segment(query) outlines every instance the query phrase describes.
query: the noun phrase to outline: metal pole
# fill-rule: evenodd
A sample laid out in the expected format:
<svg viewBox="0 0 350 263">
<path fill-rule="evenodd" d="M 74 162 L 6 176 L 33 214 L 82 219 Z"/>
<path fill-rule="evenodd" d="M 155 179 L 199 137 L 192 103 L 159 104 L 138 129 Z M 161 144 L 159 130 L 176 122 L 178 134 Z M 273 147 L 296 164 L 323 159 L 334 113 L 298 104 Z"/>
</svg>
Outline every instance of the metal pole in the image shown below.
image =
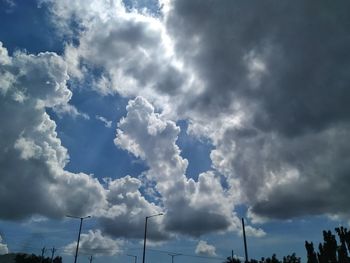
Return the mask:
<svg viewBox="0 0 350 263">
<path fill-rule="evenodd" d="M 81 230 L 82 226 L 83 218 L 80 218 L 80 225 L 79 230 L 77 243 L 74 262 L 75 263 L 77 262 L 77 258 L 79 246 L 80 238 Z"/>
<path fill-rule="evenodd" d="M 83 217 L 79 217 L 68 215 L 65 216 L 68 217 L 78 219 L 80 219 L 80 225 L 79 230 L 77 243 L 75 255 L 74 263 L 78 262 L 77 261 L 78 252 L 80 239 L 81 231 L 82 227 L 83 219 L 90 218 L 92 217 L 90 216 Z"/>
<path fill-rule="evenodd" d="M 145 253 L 146 245 L 147 229 L 147 222 L 149 217 L 146 216 L 145 218 L 145 222 L 144 235 L 144 239 L 143 254 L 143 258 L 142 263 L 146 262 L 145 261 Z"/>
<path fill-rule="evenodd" d="M 244 241 L 245 257 L 245 262 L 248 263 L 248 258 L 247 245 L 246 236 L 245 229 L 244 218 L 242 218 L 242 223 L 243 235 Z"/>
<path fill-rule="evenodd" d="M 143 255 L 143 258 L 142 263 L 145 263 L 145 253 L 146 247 L 147 231 L 147 226 L 148 218 L 151 218 L 152 217 L 164 215 L 163 213 L 159 213 L 159 214 L 152 215 L 150 216 L 146 216 L 145 218 L 145 222 L 144 237 Z"/>
</svg>

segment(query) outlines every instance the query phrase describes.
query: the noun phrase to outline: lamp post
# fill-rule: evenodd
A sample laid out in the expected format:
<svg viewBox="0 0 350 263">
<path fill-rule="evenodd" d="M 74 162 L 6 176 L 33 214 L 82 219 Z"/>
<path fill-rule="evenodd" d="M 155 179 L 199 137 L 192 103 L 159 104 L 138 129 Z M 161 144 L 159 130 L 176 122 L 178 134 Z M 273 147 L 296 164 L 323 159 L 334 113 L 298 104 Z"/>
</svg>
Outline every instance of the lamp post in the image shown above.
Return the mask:
<svg viewBox="0 0 350 263">
<path fill-rule="evenodd" d="M 77 243 L 75 255 L 74 263 L 76 263 L 77 259 L 79 246 L 80 238 L 81 231 L 82 227 L 83 220 L 89 218 L 91 218 L 91 216 L 82 217 L 78 217 L 69 215 L 66 215 L 66 217 L 77 219 L 80 219 L 80 225 L 79 230 Z"/>
<path fill-rule="evenodd" d="M 126 254 L 128 255 L 126 256 L 133 257 L 134 257 L 135 261 L 135 263 L 137 263 L 137 256 L 133 255 Z"/>
<path fill-rule="evenodd" d="M 164 215 L 163 213 L 159 213 L 159 214 L 152 215 L 150 216 L 146 216 L 145 218 L 145 222 L 144 237 L 143 255 L 143 258 L 142 263 L 145 263 L 145 252 L 146 246 L 147 230 L 147 226 L 148 218 L 151 218 L 152 217 Z"/>
<path fill-rule="evenodd" d="M 244 218 L 242 218 L 242 226 L 243 236 L 244 242 L 245 258 L 245 263 L 248 263 L 248 257 L 247 242 L 246 238 L 245 227 Z"/>
<path fill-rule="evenodd" d="M 183 254 L 177 253 L 170 253 L 167 255 L 170 255 L 172 259 L 172 263 L 174 263 L 174 258 L 175 256 L 179 256 Z"/>
</svg>

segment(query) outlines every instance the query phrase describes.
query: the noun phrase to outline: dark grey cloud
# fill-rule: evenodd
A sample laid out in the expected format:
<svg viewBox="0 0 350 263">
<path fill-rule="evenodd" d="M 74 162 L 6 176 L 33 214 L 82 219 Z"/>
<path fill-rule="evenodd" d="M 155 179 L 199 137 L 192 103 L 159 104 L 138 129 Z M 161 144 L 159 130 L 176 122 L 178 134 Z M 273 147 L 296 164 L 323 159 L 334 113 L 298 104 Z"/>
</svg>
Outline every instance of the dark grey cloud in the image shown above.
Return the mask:
<svg viewBox="0 0 350 263">
<path fill-rule="evenodd" d="M 193 98 L 190 105 L 210 114 L 227 110 L 230 105 L 236 101 L 241 101 L 248 104 L 259 104 L 259 111 L 254 116 L 254 124 L 265 131 L 275 130 L 289 136 L 313 130 L 322 129 L 335 122 L 348 121 L 350 92 L 347 88 L 349 65 L 349 18 L 347 14 L 350 9 L 349 3 L 345 1 L 334 3 L 310 1 L 312 2 L 295 1 L 291 2 L 257 1 L 250 2 L 242 1 L 184 1 L 173 1 L 173 10 L 169 12 L 167 26 L 176 43 L 176 52 L 191 64 L 205 84 L 205 91 L 198 97 Z M 250 55 L 261 60 L 266 66 L 267 74 L 262 74 L 258 87 L 252 87 L 247 60 Z"/>
<path fill-rule="evenodd" d="M 228 218 L 224 218 L 221 214 L 216 214 L 211 212 L 201 210 L 197 211 L 196 207 L 190 208 L 184 207 L 186 208 L 174 207 L 178 210 L 170 210 L 168 214 L 167 219 L 165 222 L 167 227 L 166 230 L 176 232 L 185 235 L 198 237 L 202 235 L 207 233 L 212 232 L 228 229 L 231 223 Z M 181 212 L 179 215 L 179 210 Z"/>
<path fill-rule="evenodd" d="M 276 185 L 270 192 L 265 200 L 258 201 L 253 207 L 254 212 L 271 216 L 278 218 L 285 218 L 309 214 L 313 215 L 327 213 L 332 215 L 336 214 L 349 216 L 350 212 L 346 204 L 346 200 L 350 197 L 347 190 L 350 186 L 348 175 L 350 168 L 347 157 L 350 153 L 350 147 L 348 140 L 350 135 L 349 130 L 349 125 L 341 126 L 337 126 L 324 132 L 305 135 L 297 140 L 289 141 L 281 139 L 280 146 L 275 148 L 279 156 L 280 163 L 294 167 L 298 170 L 301 176 L 299 180 L 295 180 L 287 184 Z"/>
<path fill-rule="evenodd" d="M 117 179 L 108 181 L 108 192 L 107 194 L 108 208 L 105 213 L 103 213 L 99 219 L 99 224 L 104 232 L 117 237 L 142 238 L 144 229 L 145 217 L 151 215 L 160 213 L 162 211 L 160 207 L 153 203 L 147 201 L 140 191 L 141 185 L 141 180 L 127 176 Z M 152 219 L 153 223 L 150 226 L 149 237 L 155 240 L 166 239 L 170 237 L 162 230 L 159 217 Z"/>
<path fill-rule="evenodd" d="M 252 205 L 255 213 L 269 217 L 286 218 L 313 214 L 349 214 L 346 204 L 350 182 L 346 175 L 350 172 L 350 168 L 345 156 L 349 155 L 350 145 L 349 140 L 350 92 L 348 88 L 350 63 L 349 13 L 350 7 L 349 2 L 283 1 L 194 1 L 176 0 L 167 14 L 167 29 L 174 41 L 177 55 L 183 59 L 201 81 L 203 85 L 201 91 L 184 99 L 182 111 L 193 115 L 192 132 L 206 135 L 211 138 L 216 148 L 211 155 L 214 167 L 227 176 L 233 192 L 237 192 L 237 198 Z M 239 119 L 236 124 L 229 124 L 230 117 Z"/>
<path fill-rule="evenodd" d="M 350 182 L 347 176 L 350 170 L 350 166 L 346 158 L 350 154 L 349 135 L 349 125 L 338 125 L 323 131 L 308 133 L 301 136 L 290 138 L 276 134 L 259 132 L 226 130 L 226 132 L 211 155 L 214 165 L 218 170 L 227 175 L 232 186 L 239 188 L 245 200 L 253 206 L 252 211 L 263 216 L 285 219 L 297 216 L 327 214 L 333 214 L 349 215 L 349 210 L 346 205 L 349 195 L 347 190 L 350 186 Z"/>
</svg>

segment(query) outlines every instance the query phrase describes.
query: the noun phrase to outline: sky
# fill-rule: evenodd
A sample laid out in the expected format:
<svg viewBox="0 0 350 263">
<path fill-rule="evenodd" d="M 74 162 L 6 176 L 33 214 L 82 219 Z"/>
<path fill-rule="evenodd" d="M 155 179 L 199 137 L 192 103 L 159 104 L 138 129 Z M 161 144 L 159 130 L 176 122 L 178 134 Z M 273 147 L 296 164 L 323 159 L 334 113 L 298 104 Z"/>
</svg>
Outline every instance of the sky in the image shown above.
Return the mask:
<svg viewBox="0 0 350 263">
<path fill-rule="evenodd" d="M 80 221 L 66 216 L 91 217 L 83 221 L 78 262 L 87 262 L 92 254 L 94 262 L 134 262 L 134 256 L 141 260 L 146 216 L 162 214 L 148 219 L 146 262 L 171 262 L 171 253 L 179 253 L 173 261 L 190 262 L 221 262 L 233 252 L 238 257 L 244 257 L 241 218 L 245 218 L 249 257 L 259 259 L 276 253 L 279 258 L 294 252 L 305 261 L 304 240 L 319 243 L 322 238 L 322 230 L 349 224 L 350 173 L 350 88 L 350 60 L 349 1 L 340 1 L 148 0 L 0 0 L 0 253 L 21 252 L 40 254 L 42 247 L 46 248 L 45 255 L 50 257 L 52 247 L 67 262 L 73 262 Z"/>
</svg>

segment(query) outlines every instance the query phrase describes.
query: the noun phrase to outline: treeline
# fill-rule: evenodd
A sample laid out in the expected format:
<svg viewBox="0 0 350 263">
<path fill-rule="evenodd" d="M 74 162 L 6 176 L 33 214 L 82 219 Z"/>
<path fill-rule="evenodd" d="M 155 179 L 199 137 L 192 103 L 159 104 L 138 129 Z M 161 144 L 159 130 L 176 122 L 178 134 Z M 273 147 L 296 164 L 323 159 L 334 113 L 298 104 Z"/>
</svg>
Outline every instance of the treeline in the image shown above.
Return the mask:
<svg viewBox="0 0 350 263">
<path fill-rule="evenodd" d="M 275 254 L 272 255 L 272 257 L 266 257 L 268 258 L 263 257 L 259 260 L 252 259 L 247 263 L 300 263 L 301 261 L 300 257 L 297 257 L 295 253 L 291 254 L 293 255 L 290 255 L 283 257 L 282 261 L 277 258 Z M 244 263 L 240 259 L 236 258 L 228 257 L 224 263 Z"/>
<path fill-rule="evenodd" d="M 348 228 L 340 227 L 335 229 L 336 235 L 329 231 L 323 231 L 323 242 L 319 243 L 317 252 L 312 242 L 305 241 L 305 245 L 307 256 L 307 263 L 350 263 L 350 259 L 349 255 L 350 251 L 350 232 L 346 229 Z M 301 261 L 300 257 L 298 257 L 294 254 L 283 257 L 282 260 L 278 259 L 274 253 L 271 257 L 266 258 L 262 258 L 259 260 L 252 259 L 247 263 L 300 263 Z M 223 263 L 242 263 L 241 259 L 230 257 Z"/>
<path fill-rule="evenodd" d="M 29 254 L 20 253 L 15 255 L 15 263 L 62 263 L 62 257 L 56 256 L 58 257 L 53 258 L 52 262 L 51 259 L 52 258 L 38 256 L 34 254 L 28 255 Z"/>
</svg>

